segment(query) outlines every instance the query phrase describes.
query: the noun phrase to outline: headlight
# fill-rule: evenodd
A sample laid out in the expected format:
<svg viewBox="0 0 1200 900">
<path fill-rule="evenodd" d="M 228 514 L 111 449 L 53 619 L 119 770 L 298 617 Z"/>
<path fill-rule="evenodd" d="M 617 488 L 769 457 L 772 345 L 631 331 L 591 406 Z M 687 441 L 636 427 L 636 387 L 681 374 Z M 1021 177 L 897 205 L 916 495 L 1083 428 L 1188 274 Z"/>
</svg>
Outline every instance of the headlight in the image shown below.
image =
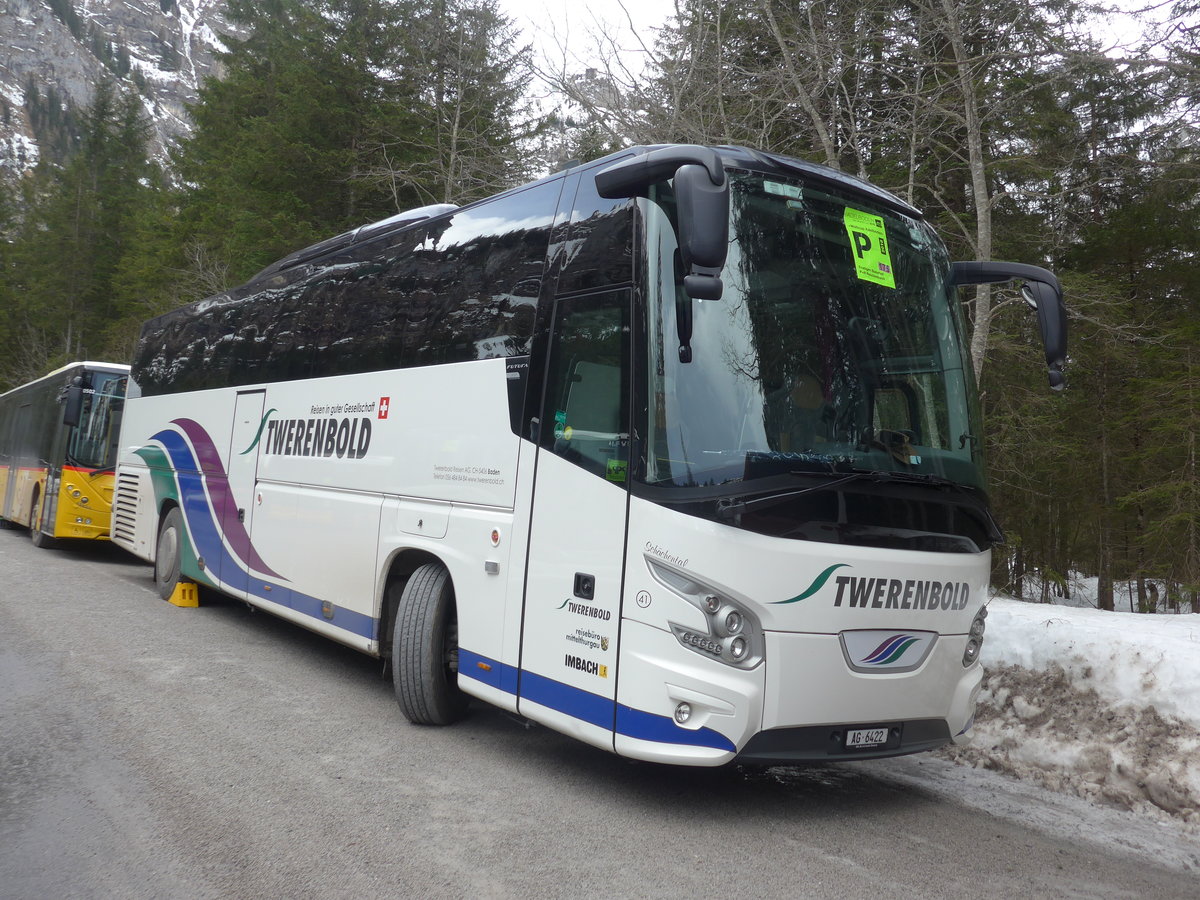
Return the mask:
<svg viewBox="0 0 1200 900">
<path fill-rule="evenodd" d="M 969 667 L 977 661 L 983 644 L 984 634 L 986 627 L 985 621 L 987 617 L 987 607 L 983 606 L 975 617 L 970 627 L 967 644 L 963 654 L 962 663 L 964 667 Z"/>
<path fill-rule="evenodd" d="M 747 649 L 746 641 L 741 636 L 731 641 L 729 647 L 730 653 L 734 660 L 739 661 L 745 656 Z"/>
<path fill-rule="evenodd" d="M 727 635 L 735 635 L 741 630 L 743 623 L 742 615 L 737 610 L 732 610 L 727 613 L 724 622 L 724 629 Z"/>
<path fill-rule="evenodd" d="M 741 668 L 752 668 L 762 660 L 764 643 L 762 630 L 755 615 L 740 602 L 729 597 L 727 592 L 698 582 L 691 576 L 665 566 L 657 561 L 647 559 L 649 566 L 656 579 L 676 594 L 695 606 L 703 613 L 706 627 L 686 627 L 674 622 L 668 622 L 672 632 L 683 646 L 692 651 L 725 664 Z"/>
</svg>

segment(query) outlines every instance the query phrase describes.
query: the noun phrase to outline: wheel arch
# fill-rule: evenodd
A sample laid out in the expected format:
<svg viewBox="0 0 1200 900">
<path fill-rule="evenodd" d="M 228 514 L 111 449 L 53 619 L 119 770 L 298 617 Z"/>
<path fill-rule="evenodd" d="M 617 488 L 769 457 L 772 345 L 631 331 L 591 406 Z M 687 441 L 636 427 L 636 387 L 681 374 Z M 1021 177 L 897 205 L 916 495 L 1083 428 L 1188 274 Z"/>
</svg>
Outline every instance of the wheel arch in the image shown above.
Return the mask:
<svg viewBox="0 0 1200 900">
<path fill-rule="evenodd" d="M 417 548 L 397 548 L 391 555 L 385 569 L 386 573 L 380 582 L 378 605 L 380 611 L 378 629 L 379 656 L 389 660 L 392 655 L 392 634 L 400 595 L 412 574 L 422 565 L 434 562 L 446 570 L 452 591 L 454 590 L 453 577 L 446 562 L 436 554 Z"/>
</svg>

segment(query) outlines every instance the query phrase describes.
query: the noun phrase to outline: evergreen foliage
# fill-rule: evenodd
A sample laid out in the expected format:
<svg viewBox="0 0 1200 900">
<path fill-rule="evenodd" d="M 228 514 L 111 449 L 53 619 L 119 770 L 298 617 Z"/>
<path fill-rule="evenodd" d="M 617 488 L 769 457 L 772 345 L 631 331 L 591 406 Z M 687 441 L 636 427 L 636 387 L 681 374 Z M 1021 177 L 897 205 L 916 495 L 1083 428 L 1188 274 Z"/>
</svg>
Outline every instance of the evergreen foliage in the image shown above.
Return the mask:
<svg viewBox="0 0 1200 900">
<path fill-rule="evenodd" d="M 207 82 L 192 113 L 196 130 L 175 155 L 175 164 L 185 185 L 178 224 L 184 242 L 203 248 L 208 259 L 222 261 L 236 281 L 298 247 L 340 231 L 436 200 L 464 201 L 521 182 L 519 106 L 523 51 L 512 49 L 511 26 L 497 13 L 493 0 L 448 0 L 432 3 L 343 0 L 318 5 L 304 0 L 274 0 L 264 3 L 234 0 L 228 12 L 251 36 L 231 43 L 223 58 L 224 78 Z"/>
<path fill-rule="evenodd" d="M 82 21 L 75 9 L 73 0 L 47 0 L 47 4 L 55 16 L 67 26 L 73 36 L 78 39 L 82 39 L 84 32 Z"/>
<path fill-rule="evenodd" d="M 24 108 L 42 156 L 60 163 L 72 153 L 79 139 L 78 113 L 72 104 L 62 98 L 53 86 L 48 86 L 43 97 L 31 75 L 24 93 Z"/>
<path fill-rule="evenodd" d="M 99 84 L 92 105 L 79 116 L 77 141 L 63 165 L 46 158 L 20 188 L 19 215 L 13 210 L 8 231 L 13 237 L 5 248 L 0 329 L 2 367 L 0 377 L 6 384 L 19 383 L 69 360 L 99 353 L 105 348 L 106 332 L 116 312 L 113 279 L 120 260 L 129 249 L 130 225 L 135 211 L 151 194 L 157 176 L 147 159 L 147 127 L 137 98 L 120 92 L 112 83 Z"/>
</svg>

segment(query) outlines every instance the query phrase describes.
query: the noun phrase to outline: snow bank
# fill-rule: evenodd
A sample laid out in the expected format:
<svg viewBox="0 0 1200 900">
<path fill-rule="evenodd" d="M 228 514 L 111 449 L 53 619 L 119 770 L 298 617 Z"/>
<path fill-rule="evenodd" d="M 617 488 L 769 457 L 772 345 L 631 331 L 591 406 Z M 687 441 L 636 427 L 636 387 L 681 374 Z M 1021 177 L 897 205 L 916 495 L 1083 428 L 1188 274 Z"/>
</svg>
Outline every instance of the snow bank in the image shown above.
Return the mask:
<svg viewBox="0 0 1200 900">
<path fill-rule="evenodd" d="M 946 751 L 953 759 L 1037 781 L 1049 788 L 1124 807 L 1200 822 L 1200 615 L 1152 616 L 1026 603 L 996 597 L 990 604 L 983 660 L 987 672 L 971 744 Z"/>
</svg>

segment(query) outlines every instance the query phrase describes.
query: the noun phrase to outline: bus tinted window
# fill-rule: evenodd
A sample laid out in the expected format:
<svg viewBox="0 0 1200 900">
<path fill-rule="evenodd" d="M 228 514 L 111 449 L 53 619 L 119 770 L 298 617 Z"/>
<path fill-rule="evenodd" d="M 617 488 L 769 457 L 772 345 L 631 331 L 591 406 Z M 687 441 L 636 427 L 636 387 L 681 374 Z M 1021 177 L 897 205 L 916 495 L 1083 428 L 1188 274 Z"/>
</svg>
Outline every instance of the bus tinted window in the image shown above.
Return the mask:
<svg viewBox="0 0 1200 900">
<path fill-rule="evenodd" d="M 261 283 L 180 310 L 147 324 L 134 362 L 134 377 L 146 396 L 215 387 L 300 379 L 527 354 L 561 180 L 555 180 L 357 245 L 303 269 L 281 272 Z"/>
</svg>

